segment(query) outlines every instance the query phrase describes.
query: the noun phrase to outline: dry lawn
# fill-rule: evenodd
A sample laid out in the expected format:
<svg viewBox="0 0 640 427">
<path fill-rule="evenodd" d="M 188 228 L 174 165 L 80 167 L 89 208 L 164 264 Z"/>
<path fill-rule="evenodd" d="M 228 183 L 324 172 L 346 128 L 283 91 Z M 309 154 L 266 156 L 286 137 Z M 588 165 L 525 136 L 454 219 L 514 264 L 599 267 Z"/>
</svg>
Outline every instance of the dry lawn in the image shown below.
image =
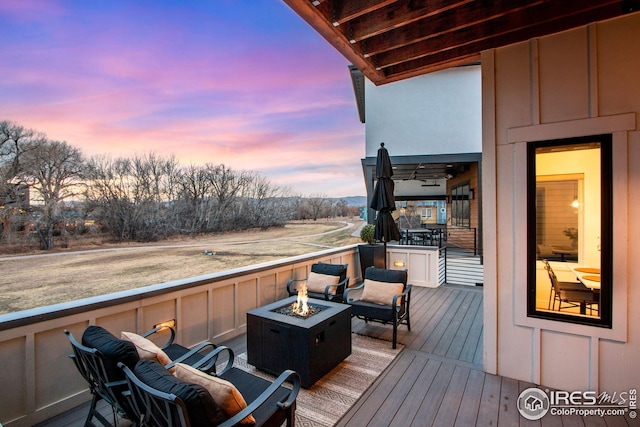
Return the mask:
<svg viewBox="0 0 640 427">
<path fill-rule="evenodd" d="M 256 230 L 195 238 L 187 238 L 136 246 L 128 245 L 119 246 L 109 245 L 88 250 L 61 251 L 41 254 L 0 257 L 0 314 L 12 312 L 134 288 L 202 275 L 254 264 L 275 260 L 360 242 L 360 238 L 350 236 L 362 223 L 356 220 L 348 227 L 342 222 L 320 222 L 291 224 L 284 227 L 264 231 Z M 206 255 L 204 251 L 212 251 L 214 255 Z"/>
</svg>

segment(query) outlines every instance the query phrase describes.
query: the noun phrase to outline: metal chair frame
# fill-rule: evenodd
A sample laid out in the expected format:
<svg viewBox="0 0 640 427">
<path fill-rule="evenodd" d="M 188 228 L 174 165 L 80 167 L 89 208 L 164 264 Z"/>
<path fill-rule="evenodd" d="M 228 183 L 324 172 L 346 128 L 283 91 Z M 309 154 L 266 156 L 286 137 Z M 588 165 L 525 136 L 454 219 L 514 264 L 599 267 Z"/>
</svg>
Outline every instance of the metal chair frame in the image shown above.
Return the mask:
<svg viewBox="0 0 640 427">
<path fill-rule="evenodd" d="M 350 304 L 352 308 L 352 317 L 356 317 L 364 320 L 366 324 L 370 321 L 385 324 L 392 324 L 393 328 L 392 341 L 392 348 L 397 349 L 397 330 L 399 325 L 405 324 L 410 332 L 411 328 L 410 319 L 410 305 L 412 284 L 406 284 L 406 270 L 405 273 L 404 289 L 402 293 L 394 296 L 390 302 L 389 306 L 381 305 L 378 307 L 391 309 L 391 316 L 383 318 L 370 315 L 371 311 L 370 308 L 375 305 L 350 298 L 349 293 L 356 289 L 364 289 L 365 282 L 351 288 L 346 289 L 344 295 L 344 302 Z M 369 267 L 365 273 L 365 279 L 369 278 L 369 274 L 374 274 L 376 267 Z"/>
<path fill-rule="evenodd" d="M 78 342 L 68 330 L 64 330 L 64 334 L 68 337 L 72 347 L 73 353 L 69 356 L 84 379 L 88 383 L 92 398 L 88 414 L 84 424 L 85 427 L 97 427 L 91 420 L 96 418 L 105 427 L 112 426 L 96 408 L 99 401 L 104 400 L 111 406 L 113 414 L 113 426 L 117 426 L 118 417 L 126 418 L 133 422 L 133 426 L 137 426 L 135 412 L 128 404 L 127 400 L 122 398 L 121 392 L 127 388 L 126 380 L 110 381 L 105 364 L 105 356 L 97 349 L 88 347 Z M 190 349 L 173 343 L 176 335 L 173 328 L 166 326 L 159 326 L 141 335 L 144 337 L 148 337 L 155 333 L 166 329 L 170 329 L 170 337 L 162 348 L 167 349 L 173 345 L 180 355 L 164 368 L 169 369 L 177 363 L 192 362 L 187 360 L 196 355 L 201 355 L 198 360 L 188 364 L 208 373 L 216 374 L 219 351 L 227 347 L 219 347 L 209 342 L 203 342 Z M 229 358 L 223 371 L 228 370 L 233 363 L 233 359 Z M 202 351 L 207 351 L 209 346 L 213 350 L 207 354 L 201 354 Z"/>
<path fill-rule="evenodd" d="M 126 365 L 119 363 L 119 367 L 124 371 L 129 390 L 124 393 L 136 413 L 140 427 L 154 427 L 158 426 L 177 427 L 191 427 L 187 409 L 183 401 L 175 395 L 158 390 L 142 382 Z M 286 411 L 286 426 L 295 427 L 295 413 L 297 396 L 300 390 L 300 377 L 297 372 L 290 370 L 284 370 L 253 402 L 247 402 L 247 407 L 235 415 L 219 425 L 219 427 L 230 427 L 240 425 L 243 420 L 268 401 L 272 395 L 280 389 L 286 381 L 291 383 L 290 391 L 287 395 L 286 400 L 276 402 L 279 411 Z M 270 420 L 257 420 L 257 425 L 268 424 Z M 230 352 L 232 361 L 234 356 L 232 350 L 225 347 L 218 347 Z M 251 376 L 256 376 L 246 373 Z"/>
</svg>

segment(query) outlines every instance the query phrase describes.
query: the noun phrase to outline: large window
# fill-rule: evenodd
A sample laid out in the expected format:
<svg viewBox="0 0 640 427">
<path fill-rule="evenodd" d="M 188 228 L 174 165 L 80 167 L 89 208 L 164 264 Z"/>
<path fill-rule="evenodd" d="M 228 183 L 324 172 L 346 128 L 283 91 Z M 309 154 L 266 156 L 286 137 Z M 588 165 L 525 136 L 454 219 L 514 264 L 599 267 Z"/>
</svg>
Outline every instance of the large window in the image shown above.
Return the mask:
<svg viewBox="0 0 640 427">
<path fill-rule="evenodd" d="M 592 137 L 530 143 L 528 149 L 528 310 L 529 316 L 611 327 L 612 260 L 611 191 L 611 135 L 601 135 Z"/>
<path fill-rule="evenodd" d="M 469 183 L 452 187 L 451 202 L 451 224 L 454 226 L 470 228 L 470 188 Z"/>
</svg>

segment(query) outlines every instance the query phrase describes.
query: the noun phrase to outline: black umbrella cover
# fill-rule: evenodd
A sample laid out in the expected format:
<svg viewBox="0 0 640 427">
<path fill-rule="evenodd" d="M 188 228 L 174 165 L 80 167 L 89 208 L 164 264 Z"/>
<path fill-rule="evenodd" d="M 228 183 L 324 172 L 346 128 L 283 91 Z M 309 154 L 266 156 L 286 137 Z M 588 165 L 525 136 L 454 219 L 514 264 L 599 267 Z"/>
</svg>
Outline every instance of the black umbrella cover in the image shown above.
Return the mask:
<svg viewBox="0 0 640 427">
<path fill-rule="evenodd" d="M 381 143 L 381 147 L 379 148 L 377 153 L 376 174 L 376 178 L 386 177 L 387 178 L 391 178 L 393 174 L 392 166 L 388 152 L 386 148 L 384 148 L 384 143 Z"/>
<path fill-rule="evenodd" d="M 389 178 L 379 178 L 375 185 L 370 208 L 379 211 L 386 210 L 391 211 L 395 210 L 394 181 Z"/>
<path fill-rule="evenodd" d="M 390 211 L 385 210 L 378 212 L 375 223 L 374 237 L 378 240 L 385 242 L 385 243 L 394 240 L 400 240 L 401 236 L 396 223 Z"/>
</svg>

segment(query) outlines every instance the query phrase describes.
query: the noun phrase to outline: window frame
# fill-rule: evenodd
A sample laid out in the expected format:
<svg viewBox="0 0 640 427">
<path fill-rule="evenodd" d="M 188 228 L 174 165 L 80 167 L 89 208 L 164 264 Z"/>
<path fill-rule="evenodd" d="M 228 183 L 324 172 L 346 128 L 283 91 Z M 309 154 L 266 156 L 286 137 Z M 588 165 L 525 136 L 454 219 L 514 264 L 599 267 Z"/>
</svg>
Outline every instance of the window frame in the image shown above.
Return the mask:
<svg viewBox="0 0 640 427">
<path fill-rule="evenodd" d="M 613 325 L 613 319 L 612 306 L 614 285 L 612 280 L 613 274 L 613 159 L 612 151 L 613 141 L 612 134 L 603 134 L 584 137 L 568 138 L 531 142 L 527 142 L 527 256 L 526 260 L 527 278 L 527 317 L 574 323 L 611 329 Z M 601 215 L 600 233 L 601 281 L 599 312 L 599 318 L 576 315 L 568 313 L 556 313 L 536 309 L 536 296 L 537 288 L 536 284 L 537 268 L 536 235 L 536 152 L 537 148 L 583 144 L 590 142 L 600 142 L 600 187 L 601 201 L 600 205 Z"/>
<path fill-rule="evenodd" d="M 471 200 L 469 196 L 471 189 L 469 180 L 451 187 L 451 225 L 457 227 L 471 229 Z M 459 215 L 460 211 L 459 206 L 456 202 L 466 202 L 467 206 L 466 212 L 469 214 L 465 217 Z M 467 195 L 462 194 L 458 195 L 456 194 L 456 190 L 465 188 L 463 187 L 467 186 Z M 453 206 L 458 206 L 455 210 Z M 463 207 L 462 212 L 466 210 Z"/>
</svg>

